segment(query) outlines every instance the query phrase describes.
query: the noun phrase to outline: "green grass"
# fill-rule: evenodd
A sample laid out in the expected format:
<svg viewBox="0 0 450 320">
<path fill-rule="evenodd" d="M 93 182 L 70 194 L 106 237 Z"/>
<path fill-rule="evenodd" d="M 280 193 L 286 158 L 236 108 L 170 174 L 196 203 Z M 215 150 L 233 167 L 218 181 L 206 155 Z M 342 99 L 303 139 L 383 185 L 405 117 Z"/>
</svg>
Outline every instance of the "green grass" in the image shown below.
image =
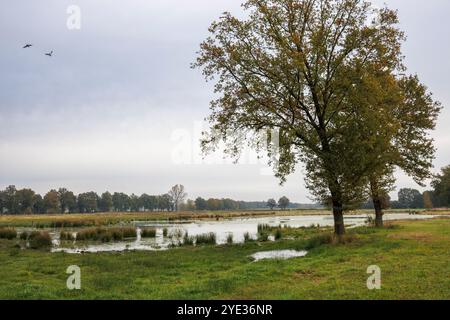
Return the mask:
<svg viewBox="0 0 450 320">
<path fill-rule="evenodd" d="M 326 241 L 312 246 L 307 257 L 282 261 L 270 260 L 253 263 L 248 256 L 259 251 L 282 249 L 304 249 L 312 238 L 326 234 L 323 230 L 293 229 L 283 231 L 283 237 L 294 237 L 296 240 L 283 240 L 276 242 L 252 242 L 241 245 L 205 246 L 186 246 L 162 252 L 135 252 L 74 255 L 31 250 L 19 250 L 16 245 L 19 240 L 0 240 L 0 299 L 450 299 L 450 219 L 398 222 L 398 226 L 378 230 L 366 227 L 348 231 L 352 241 L 342 244 Z M 378 265 L 382 272 L 382 290 L 369 291 L 366 286 L 367 268 L 371 265 Z M 67 267 L 73 265 L 81 266 L 81 291 L 70 291 L 66 289 Z"/>
</svg>

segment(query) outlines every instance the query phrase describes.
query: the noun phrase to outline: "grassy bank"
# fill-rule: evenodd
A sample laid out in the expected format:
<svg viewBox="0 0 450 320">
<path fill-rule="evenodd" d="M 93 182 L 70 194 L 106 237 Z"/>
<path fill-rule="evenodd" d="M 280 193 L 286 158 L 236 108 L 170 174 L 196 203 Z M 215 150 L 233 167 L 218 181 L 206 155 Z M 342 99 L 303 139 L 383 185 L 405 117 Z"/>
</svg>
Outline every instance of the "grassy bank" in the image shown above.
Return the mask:
<svg viewBox="0 0 450 320">
<path fill-rule="evenodd" d="M 396 227 L 380 230 L 361 228 L 351 231 L 352 241 L 345 245 L 325 244 L 307 240 L 324 231 L 316 230 L 287 230 L 282 236 L 296 239 L 260 243 L 254 242 L 243 245 L 223 246 L 182 247 L 163 252 L 138 252 L 73 255 L 61 253 L 54 254 L 36 250 L 20 250 L 14 247 L 15 240 L 0 240 L 0 299 L 7 299 L 156 299 L 450 299 L 450 219 L 398 222 Z M 247 257 L 255 252 L 278 249 L 302 249 L 308 246 L 312 248 L 307 257 L 283 261 L 269 261 L 253 262 Z M 80 265 L 82 274 L 82 291 L 70 291 L 66 289 L 66 268 L 71 265 Z M 370 291 L 366 288 L 367 268 L 371 265 L 378 265 L 382 271 L 382 290 Z"/>
<path fill-rule="evenodd" d="M 330 210 L 288 210 L 284 211 L 262 210 L 250 210 L 248 211 L 209 211 L 187 212 L 143 212 L 137 213 L 121 212 L 86 214 L 58 214 L 52 215 L 48 214 L 40 215 L 0 215 L 0 226 L 27 227 L 58 227 L 73 227 L 113 225 L 119 223 L 130 223 L 134 221 L 154 221 L 165 220 L 169 221 L 196 220 L 216 220 L 240 217 L 265 217 L 277 215 L 278 216 L 325 215 L 331 214 Z M 359 210 L 347 213 L 353 215 L 364 215 L 373 214 L 373 210 Z M 416 210 L 424 214 L 449 214 L 449 211 L 434 211 Z M 386 213 L 404 213 L 408 210 L 387 210 Z"/>
</svg>

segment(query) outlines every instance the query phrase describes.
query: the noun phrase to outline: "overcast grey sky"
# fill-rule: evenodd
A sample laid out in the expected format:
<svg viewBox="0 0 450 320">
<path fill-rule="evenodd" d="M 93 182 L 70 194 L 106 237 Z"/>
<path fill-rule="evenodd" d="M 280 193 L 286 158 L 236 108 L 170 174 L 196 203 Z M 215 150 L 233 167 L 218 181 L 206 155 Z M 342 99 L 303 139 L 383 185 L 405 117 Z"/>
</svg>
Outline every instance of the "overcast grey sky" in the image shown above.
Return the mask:
<svg viewBox="0 0 450 320">
<path fill-rule="evenodd" d="M 0 0 L 0 189 L 12 183 L 19 187 L 30 187 L 43 194 L 49 189 L 64 186 L 78 192 L 93 190 L 99 192 L 106 190 L 133 193 L 163 193 L 176 183 L 184 183 L 191 197 L 229 197 L 245 200 L 259 200 L 286 195 L 294 201 L 309 202 L 300 170 L 281 188 L 276 179 L 268 174 L 263 165 L 245 158 L 241 165 L 219 164 L 220 154 L 210 158 L 210 164 L 200 163 L 198 156 L 198 128 L 208 112 L 212 94 L 211 85 L 205 83 L 199 71 L 190 69 L 200 42 L 207 36 L 207 27 L 225 10 L 241 15 L 240 0 L 131 0 L 127 1 L 111 0 L 40 0 Z M 449 90 L 450 58 L 450 0 L 388 0 L 373 2 L 379 6 L 385 1 L 388 6 L 399 10 L 402 28 L 408 36 L 404 51 L 409 72 L 417 74 L 445 107 L 434 135 L 438 149 L 435 170 L 450 163 L 450 95 Z M 68 5 L 78 5 L 81 10 L 81 30 L 69 30 L 66 25 Z M 418 187 L 408 178 L 398 173 L 398 187 Z M 33 48 L 22 49 L 24 43 L 33 43 Z M 44 53 L 52 50 L 55 56 L 48 58 Z"/>
</svg>

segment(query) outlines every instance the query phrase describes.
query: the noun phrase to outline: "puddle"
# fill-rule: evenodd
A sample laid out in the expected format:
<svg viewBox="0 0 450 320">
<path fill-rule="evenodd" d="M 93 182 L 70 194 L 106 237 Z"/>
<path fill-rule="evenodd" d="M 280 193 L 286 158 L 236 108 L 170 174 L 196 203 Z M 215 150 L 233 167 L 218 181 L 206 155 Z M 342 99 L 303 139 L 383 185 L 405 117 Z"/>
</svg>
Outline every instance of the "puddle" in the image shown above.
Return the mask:
<svg viewBox="0 0 450 320">
<path fill-rule="evenodd" d="M 303 257 L 307 255 L 307 251 L 285 250 L 279 250 L 277 251 L 271 251 L 259 252 L 252 255 L 250 256 L 254 259 L 254 263 L 255 262 L 262 260 L 270 259 L 281 260 L 285 260 L 299 257 Z"/>
<path fill-rule="evenodd" d="M 63 252 L 73 254 L 93 253 L 104 252 L 114 252 L 137 251 L 163 251 L 168 250 L 168 246 L 163 247 L 159 247 L 152 245 L 148 245 L 136 243 L 110 243 L 106 244 L 90 245 L 83 247 L 83 246 L 72 248 L 57 247 L 52 249 L 52 252 Z"/>
</svg>

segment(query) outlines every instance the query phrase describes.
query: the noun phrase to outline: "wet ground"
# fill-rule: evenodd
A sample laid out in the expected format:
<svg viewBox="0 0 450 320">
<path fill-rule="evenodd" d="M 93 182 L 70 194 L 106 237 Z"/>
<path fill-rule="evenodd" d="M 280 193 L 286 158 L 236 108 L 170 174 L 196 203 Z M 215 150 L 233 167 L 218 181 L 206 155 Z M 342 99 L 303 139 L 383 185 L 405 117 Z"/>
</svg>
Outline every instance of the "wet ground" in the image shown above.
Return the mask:
<svg viewBox="0 0 450 320">
<path fill-rule="evenodd" d="M 313 225 L 323 227 L 332 227 L 334 223 L 333 216 L 327 216 L 295 216 L 243 218 L 235 218 L 217 221 L 193 221 L 173 222 L 169 223 L 165 222 L 135 222 L 134 224 L 138 232 L 138 238 L 127 241 L 104 243 L 68 242 L 59 242 L 59 231 L 50 231 L 54 244 L 53 252 L 83 253 L 84 252 L 110 252 L 132 250 L 144 250 L 148 251 L 165 250 L 169 249 L 172 245 L 177 244 L 183 241 L 183 237 L 187 232 L 189 236 L 194 236 L 209 233 L 216 233 L 217 244 L 223 244 L 227 242 L 227 238 L 232 235 L 234 243 L 240 243 L 244 242 L 244 236 L 247 232 L 251 238 L 256 239 L 258 231 L 258 225 L 262 224 L 266 224 L 273 227 L 279 226 L 296 228 L 303 227 L 308 227 Z M 428 215 L 390 214 L 384 217 L 385 221 L 396 220 L 423 219 L 429 219 L 435 217 Z M 367 220 L 368 216 L 346 216 L 345 219 L 347 227 L 354 227 L 364 225 Z M 155 228 L 157 233 L 155 238 L 146 238 L 144 239 L 140 237 L 140 228 Z M 168 234 L 163 237 L 163 231 L 164 227 L 168 230 Z M 76 228 L 72 232 L 77 233 Z"/>
</svg>

